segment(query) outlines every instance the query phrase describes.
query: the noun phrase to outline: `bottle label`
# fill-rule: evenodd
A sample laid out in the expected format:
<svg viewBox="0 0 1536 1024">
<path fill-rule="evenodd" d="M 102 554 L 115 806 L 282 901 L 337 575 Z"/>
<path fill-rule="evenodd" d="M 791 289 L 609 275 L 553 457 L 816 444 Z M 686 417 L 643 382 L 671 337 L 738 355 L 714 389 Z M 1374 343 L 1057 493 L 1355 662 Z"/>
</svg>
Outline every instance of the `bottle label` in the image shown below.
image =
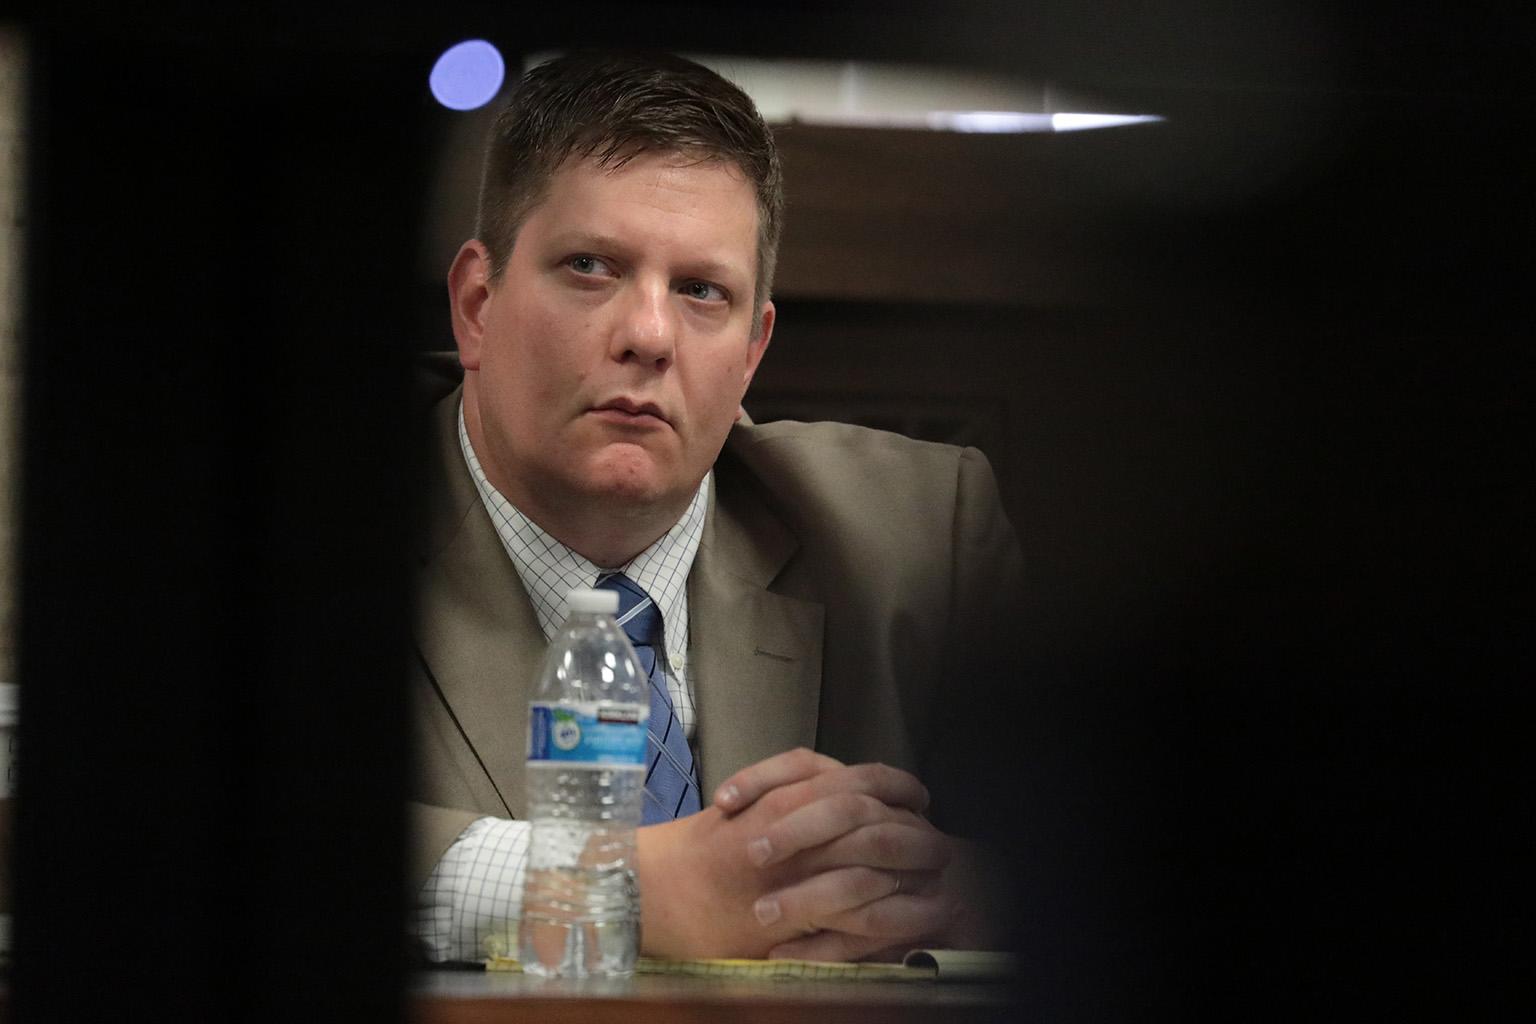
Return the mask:
<svg viewBox="0 0 1536 1024">
<path fill-rule="evenodd" d="M 530 706 L 528 760 L 615 765 L 644 765 L 646 758 L 646 732 L 649 707 L 641 705 L 602 705 L 596 702 L 533 702 Z"/>
</svg>

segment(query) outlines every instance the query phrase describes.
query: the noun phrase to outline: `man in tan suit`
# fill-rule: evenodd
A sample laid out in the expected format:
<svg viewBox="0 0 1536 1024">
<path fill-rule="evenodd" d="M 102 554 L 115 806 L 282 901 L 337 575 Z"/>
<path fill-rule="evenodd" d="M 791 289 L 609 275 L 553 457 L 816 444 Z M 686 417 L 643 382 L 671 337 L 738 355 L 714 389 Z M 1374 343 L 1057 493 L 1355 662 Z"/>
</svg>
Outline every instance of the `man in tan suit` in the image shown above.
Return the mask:
<svg viewBox="0 0 1536 1024">
<path fill-rule="evenodd" d="M 458 366 L 439 370 L 432 416 L 431 521 L 422 563 L 418 653 L 419 797 L 416 861 L 423 888 L 422 936 L 436 958 L 468 957 L 514 913 L 523 850 L 525 711 L 565 584 L 588 586 L 605 569 L 647 580 L 666 619 L 666 679 L 690 738 L 704 810 L 638 831 L 644 951 L 654 955 L 780 955 L 852 960 L 926 942 L 975 947 L 987 941 L 972 849 L 926 821 L 928 793 L 916 777 L 971 683 L 1019 580 L 1018 548 L 980 454 L 837 424 L 749 424 L 739 405 L 772 336 L 776 310 L 768 297 L 782 216 L 782 184 L 772 138 L 746 96 L 711 72 L 680 59 L 576 55 L 530 71 L 498 124 L 487 158 L 478 237 L 462 246 L 449 277 Z"/>
</svg>

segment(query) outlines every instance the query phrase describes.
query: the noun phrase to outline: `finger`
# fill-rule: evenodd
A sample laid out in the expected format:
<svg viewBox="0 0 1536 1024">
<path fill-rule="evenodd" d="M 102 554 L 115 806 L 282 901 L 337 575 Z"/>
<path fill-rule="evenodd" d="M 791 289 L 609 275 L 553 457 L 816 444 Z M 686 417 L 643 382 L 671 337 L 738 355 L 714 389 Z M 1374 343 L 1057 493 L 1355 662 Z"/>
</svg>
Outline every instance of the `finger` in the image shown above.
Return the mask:
<svg viewBox="0 0 1536 1024">
<path fill-rule="evenodd" d="M 893 814 L 889 807 L 874 797 L 861 793 L 849 791 L 829 795 L 802 806 L 771 823 L 762 835 L 752 838 L 747 845 L 747 857 L 757 867 L 766 867 L 783 861 L 802 851 L 827 843 L 856 829 L 890 820 Z"/>
<path fill-rule="evenodd" d="M 763 804 L 775 815 L 759 834 L 749 839 L 747 853 L 750 862 L 762 867 L 783 860 L 863 826 L 884 821 L 897 821 L 921 828 L 927 824 L 918 814 L 928 803 L 928 790 L 912 774 L 880 764 L 865 764 L 826 771 L 813 778 L 775 791 Z"/>
<path fill-rule="evenodd" d="M 898 880 L 892 873 L 864 867 L 847 867 L 825 872 L 760 898 L 754 904 L 753 911 L 760 924 L 768 926 L 792 927 L 805 934 L 828 926 L 829 922 L 845 912 L 890 895 L 898 889 Z"/>
<path fill-rule="evenodd" d="M 742 769 L 723 782 L 714 793 L 713 803 L 727 814 L 734 814 L 750 806 L 763 794 L 779 787 L 797 783 L 829 770 L 842 767 L 842 763 L 833 758 L 802 747 L 776 755 Z"/>
<path fill-rule="evenodd" d="M 888 945 L 883 939 L 851 935 L 843 932 L 821 931 L 808 936 L 788 941 L 770 949 L 767 955 L 768 959 L 799 959 L 817 961 L 848 962 L 864 960 L 897 961 L 910 949 L 907 943 Z"/>
<path fill-rule="evenodd" d="M 927 809 L 929 802 L 929 791 L 913 774 L 888 765 L 877 763 L 862 763 L 820 773 L 798 784 L 798 788 L 812 799 L 838 792 L 850 791 L 869 795 L 894 808 L 904 808 L 919 815 Z"/>
<path fill-rule="evenodd" d="M 902 808 L 893 808 L 874 797 L 858 792 L 835 793 L 794 810 L 767 826 L 762 835 L 749 840 L 747 847 L 748 860 L 763 868 L 820 847 L 819 855 L 807 868 L 812 870 L 855 865 L 920 870 L 939 869 L 947 858 L 947 838 L 921 818 Z"/>
<path fill-rule="evenodd" d="M 938 872 L 949 864 L 954 854 L 953 840 L 926 823 L 915 826 L 902 821 L 886 821 L 857 828 L 822 845 L 802 851 L 792 867 L 805 876 L 835 868 L 859 865 L 908 872 Z"/>
<path fill-rule="evenodd" d="M 880 939 L 887 945 L 941 932 L 951 911 L 950 902 L 940 894 L 900 892 L 902 874 L 854 866 L 826 872 L 759 899 L 753 909 L 761 924 L 793 927 L 802 931 L 827 930 Z"/>
<path fill-rule="evenodd" d="M 824 928 L 883 940 L 887 944 L 899 942 L 916 942 L 923 938 L 943 934 L 953 914 L 952 905 L 940 895 L 902 892 L 829 917 Z"/>
</svg>

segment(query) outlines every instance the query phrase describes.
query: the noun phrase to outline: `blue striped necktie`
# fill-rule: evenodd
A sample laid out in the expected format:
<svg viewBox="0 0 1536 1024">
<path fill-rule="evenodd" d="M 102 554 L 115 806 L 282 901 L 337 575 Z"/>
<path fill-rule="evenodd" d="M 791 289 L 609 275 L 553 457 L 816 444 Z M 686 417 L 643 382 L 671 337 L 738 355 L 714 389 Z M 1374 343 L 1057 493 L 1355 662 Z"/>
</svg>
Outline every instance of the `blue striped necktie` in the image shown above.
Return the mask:
<svg viewBox="0 0 1536 1024">
<path fill-rule="evenodd" d="M 658 650 L 664 647 L 661 613 L 649 596 L 633 581 L 623 574 L 614 574 L 597 580 L 596 588 L 616 591 L 619 596 L 618 622 L 628 637 L 649 680 L 648 759 L 642 822 L 647 825 L 665 822 L 697 812 L 701 807 L 700 791 L 694 759 L 682 724 L 676 716 Z"/>
</svg>

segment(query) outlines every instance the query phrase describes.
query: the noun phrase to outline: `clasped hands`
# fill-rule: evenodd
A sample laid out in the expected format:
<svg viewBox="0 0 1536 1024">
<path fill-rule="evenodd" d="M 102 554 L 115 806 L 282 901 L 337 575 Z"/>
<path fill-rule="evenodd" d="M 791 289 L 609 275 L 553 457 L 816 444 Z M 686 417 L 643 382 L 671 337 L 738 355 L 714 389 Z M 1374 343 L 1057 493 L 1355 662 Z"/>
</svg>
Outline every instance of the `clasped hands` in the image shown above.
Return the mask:
<svg viewBox="0 0 1536 1024">
<path fill-rule="evenodd" d="M 882 764 L 847 765 L 803 748 L 769 758 L 736 773 L 717 788 L 712 805 L 694 815 L 637 831 L 637 858 L 642 900 L 642 949 L 647 955 L 673 957 L 787 957 L 821 960 L 857 960 L 897 954 L 922 943 L 979 949 L 988 940 L 975 874 L 977 860 L 969 846 L 938 831 L 922 815 L 928 804 L 928 791 L 911 774 Z"/>
</svg>

